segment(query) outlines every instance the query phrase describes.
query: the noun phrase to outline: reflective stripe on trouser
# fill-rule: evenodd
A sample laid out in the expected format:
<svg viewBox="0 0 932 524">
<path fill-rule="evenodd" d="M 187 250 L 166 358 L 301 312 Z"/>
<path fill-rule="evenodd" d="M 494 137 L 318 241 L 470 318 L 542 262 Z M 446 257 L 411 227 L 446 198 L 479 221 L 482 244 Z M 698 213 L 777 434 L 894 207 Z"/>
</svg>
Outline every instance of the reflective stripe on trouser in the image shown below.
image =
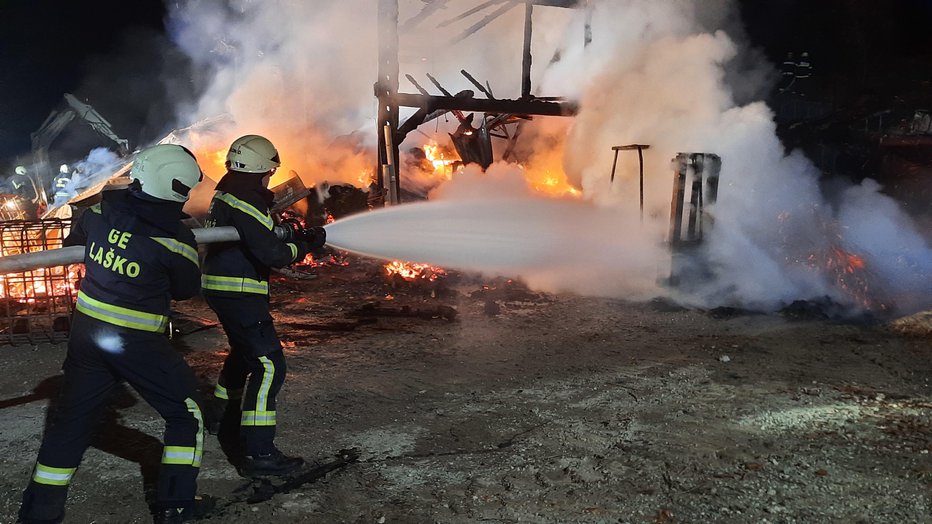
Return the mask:
<svg viewBox="0 0 932 524">
<path fill-rule="evenodd" d="M 250 385 L 259 377 L 259 384 L 254 403 L 251 398 L 249 402 L 255 409 L 249 409 L 244 405 L 241 421 L 241 426 L 276 426 L 276 413 L 274 409 L 274 396 L 271 403 L 273 409 L 269 409 L 270 403 L 270 393 L 276 374 L 276 367 L 274 362 L 266 356 L 262 356 L 258 358 L 263 370 L 257 377 L 254 371 L 251 377 Z"/>
<path fill-rule="evenodd" d="M 58 468 L 44 465 L 37 462 L 32 479 L 35 483 L 56 486 L 68 486 L 77 468 Z"/>
<path fill-rule="evenodd" d="M 269 286 L 267 281 L 262 281 L 239 277 L 221 276 L 204 274 L 202 277 L 202 288 L 206 290 L 267 295 L 269 291 Z"/>
<path fill-rule="evenodd" d="M 75 308 L 88 316 L 114 325 L 142 331 L 155 332 L 164 332 L 167 325 L 167 316 L 149 313 L 106 303 L 91 297 L 79 290 Z"/>
<path fill-rule="evenodd" d="M 230 344 L 230 352 L 224 362 L 219 381 L 230 393 L 236 388 L 245 388 L 241 408 L 247 417 L 240 416 L 240 435 L 243 439 L 247 454 L 266 453 L 272 450 L 276 425 L 254 425 L 258 422 L 271 423 L 269 412 L 276 412 L 275 399 L 285 379 L 286 371 L 285 358 L 269 312 L 269 304 L 266 297 L 246 294 L 232 296 L 215 294 L 205 294 L 205 298 L 222 323 Z M 260 392 L 265 406 L 260 408 Z M 266 358 L 271 365 L 265 363 L 259 358 Z M 272 376 L 270 383 L 267 377 L 267 372 Z"/>
<path fill-rule="evenodd" d="M 166 445 L 163 447 L 162 464 L 187 465 L 197 468 L 200 467 L 203 454 L 204 424 L 204 420 L 199 405 L 193 400 L 187 397 L 185 404 L 189 413 L 194 417 L 197 422 L 197 433 L 195 439 L 195 446 L 174 446 Z"/>
<path fill-rule="evenodd" d="M 279 351 L 271 354 L 252 359 L 247 362 L 250 372 L 243 398 L 240 426 L 240 434 L 243 439 L 247 454 L 264 454 L 273 450 L 276 430 L 276 398 L 285 379 L 286 367 L 283 353 Z"/>
<path fill-rule="evenodd" d="M 64 482 L 63 471 L 77 468 L 94 432 L 102 410 L 112 397 L 113 390 L 123 381 L 137 391 L 142 398 L 165 419 L 164 446 L 165 452 L 158 479 L 157 503 L 172 506 L 181 506 L 192 501 L 196 492 L 196 479 L 203 449 L 203 427 L 196 380 L 190 368 L 164 335 L 122 327 L 98 320 L 78 310 L 74 316 L 67 356 L 63 365 L 63 383 L 60 396 L 50 408 L 49 425 L 44 435 L 37 462 L 41 467 L 30 483 L 29 505 L 36 508 L 30 515 L 53 515 L 64 508 L 64 497 L 58 495 L 66 492 L 68 484 L 54 485 L 42 482 Z M 119 433 L 127 429 L 110 426 L 107 431 Z M 158 445 L 156 437 L 149 437 L 153 444 Z M 106 348 L 100 345 L 101 341 L 107 341 Z"/>
</svg>

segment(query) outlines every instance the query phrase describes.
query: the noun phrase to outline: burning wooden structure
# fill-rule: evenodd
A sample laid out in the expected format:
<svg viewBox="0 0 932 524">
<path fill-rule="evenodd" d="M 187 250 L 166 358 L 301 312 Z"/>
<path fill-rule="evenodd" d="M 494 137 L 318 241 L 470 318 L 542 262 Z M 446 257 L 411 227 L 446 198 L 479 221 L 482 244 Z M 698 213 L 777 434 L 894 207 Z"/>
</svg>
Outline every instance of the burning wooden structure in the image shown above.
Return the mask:
<svg viewBox="0 0 932 524">
<path fill-rule="evenodd" d="M 432 95 L 408 75 L 409 79 L 418 90 L 418 94 L 399 92 L 399 32 L 413 29 L 429 16 L 447 4 L 450 0 L 428 0 L 418 14 L 404 22 L 400 29 L 398 0 L 379 0 L 378 7 L 379 29 L 379 68 L 375 89 L 379 107 L 377 120 L 379 165 L 381 176 L 377 177 L 377 184 L 390 204 L 398 203 L 400 194 L 399 161 L 399 146 L 408 133 L 427 121 L 449 111 L 455 114 L 466 131 L 458 135 L 463 142 L 470 128 L 484 134 L 487 141 L 491 129 L 517 115 L 526 118 L 533 115 L 548 116 L 572 116 L 577 110 L 575 104 L 551 97 L 533 96 L 530 76 L 532 63 L 531 44 L 533 11 L 535 6 L 574 8 L 589 2 L 574 0 L 528 0 L 500 2 L 493 1 L 485 2 L 457 16 L 454 20 L 466 18 L 496 4 L 498 8 L 457 36 L 458 40 L 465 39 L 511 9 L 523 5 L 525 12 L 521 96 L 517 99 L 496 99 L 487 85 L 483 85 L 465 71 L 461 71 L 487 98 L 475 98 L 470 90 L 454 95 L 447 91 L 432 77 L 428 77 L 443 95 Z M 462 115 L 464 111 L 484 112 L 488 118 L 484 118 L 478 129 L 472 128 L 471 119 Z M 400 107 L 418 108 L 416 112 L 402 124 L 399 119 Z M 480 150 L 474 159 L 480 163 L 491 160 L 491 153 Z M 587 26 L 586 41 L 592 40 Z"/>
</svg>

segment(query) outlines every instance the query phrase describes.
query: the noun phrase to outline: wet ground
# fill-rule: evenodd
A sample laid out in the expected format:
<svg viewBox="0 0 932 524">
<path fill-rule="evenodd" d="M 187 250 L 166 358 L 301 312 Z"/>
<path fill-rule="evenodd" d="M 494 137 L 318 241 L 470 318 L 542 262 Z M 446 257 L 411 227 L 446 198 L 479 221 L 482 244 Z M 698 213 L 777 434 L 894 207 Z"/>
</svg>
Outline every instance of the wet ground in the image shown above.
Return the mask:
<svg viewBox="0 0 932 524">
<path fill-rule="evenodd" d="M 653 523 L 931 522 L 932 440 L 931 336 L 911 324 L 904 333 L 880 324 L 853 324 L 810 317 L 683 310 L 660 301 L 644 303 L 534 293 L 506 280 L 485 282 L 454 275 L 441 282 L 392 285 L 375 262 L 351 259 L 349 266 L 312 270 L 316 279 L 278 279 L 273 288 L 276 318 L 290 367 L 279 405 L 279 446 L 321 467 L 284 483 L 254 483 L 240 477 L 210 436 L 200 479 L 201 491 L 220 497 L 220 508 L 208 522 L 420 523 L 424 522 Z M 148 522 L 146 493 L 158 467 L 162 422 L 155 412 L 130 392 L 121 391 L 73 482 L 66 523 Z M 12 522 L 36 455 L 49 399 L 56 394 L 64 345 L 0 347 L 0 466 L 0 522 Z M 198 301 L 179 305 L 179 347 L 209 390 L 224 355 L 225 341 L 206 305 Z"/>
</svg>

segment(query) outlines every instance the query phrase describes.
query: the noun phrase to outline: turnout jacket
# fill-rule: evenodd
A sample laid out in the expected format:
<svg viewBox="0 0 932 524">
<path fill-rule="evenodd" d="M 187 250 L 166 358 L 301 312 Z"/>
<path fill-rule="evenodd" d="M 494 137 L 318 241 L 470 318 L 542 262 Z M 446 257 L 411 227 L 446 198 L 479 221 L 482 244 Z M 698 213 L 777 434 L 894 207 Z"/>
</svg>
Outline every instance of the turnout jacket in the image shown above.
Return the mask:
<svg viewBox="0 0 932 524">
<path fill-rule="evenodd" d="M 202 275 L 202 293 L 231 296 L 244 294 L 268 296 L 270 268 L 286 266 L 304 257 L 306 253 L 295 244 L 282 241 L 274 233 L 274 223 L 269 210 L 274 194 L 261 185 L 260 178 L 253 174 L 228 172 L 217 186 L 217 190 L 211 202 L 206 223 L 207 227 L 231 226 L 237 229 L 241 241 L 208 244 Z"/>
<path fill-rule="evenodd" d="M 64 245 L 85 245 L 85 277 L 81 283 L 76 304 L 77 311 L 104 322 L 141 331 L 164 332 L 167 326 L 171 299 L 182 300 L 197 295 L 200 286 L 198 254 L 193 233 L 182 222 L 181 204 L 153 202 L 136 196 L 129 190 L 104 191 L 102 202 L 86 210 L 73 226 Z"/>
</svg>

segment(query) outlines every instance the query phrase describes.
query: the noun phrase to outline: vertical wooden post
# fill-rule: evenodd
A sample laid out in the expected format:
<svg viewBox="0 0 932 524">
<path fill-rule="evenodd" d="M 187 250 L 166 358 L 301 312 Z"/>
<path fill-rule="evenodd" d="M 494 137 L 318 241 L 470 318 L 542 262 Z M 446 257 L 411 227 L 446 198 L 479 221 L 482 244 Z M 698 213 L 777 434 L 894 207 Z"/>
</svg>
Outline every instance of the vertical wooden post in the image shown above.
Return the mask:
<svg viewBox="0 0 932 524">
<path fill-rule="evenodd" d="M 398 33 L 398 19 L 399 15 L 398 0 L 379 0 L 378 9 L 378 23 L 379 57 L 378 78 L 375 88 L 379 106 L 377 127 L 379 159 L 378 186 L 380 190 L 386 189 L 386 183 L 393 184 L 389 194 L 400 195 L 400 174 L 395 172 L 394 180 L 385 181 L 382 175 L 385 166 L 398 167 L 399 145 L 395 139 L 386 140 L 386 134 L 392 139 L 396 136 L 399 124 L 398 106 L 396 98 L 399 85 Z"/>
<path fill-rule="evenodd" d="M 521 98 L 530 98 L 532 89 L 531 80 L 531 73 L 532 57 L 531 50 L 532 30 L 533 4 L 530 0 L 526 0 L 524 34 L 524 42 L 522 68 L 522 91 Z"/>
</svg>

